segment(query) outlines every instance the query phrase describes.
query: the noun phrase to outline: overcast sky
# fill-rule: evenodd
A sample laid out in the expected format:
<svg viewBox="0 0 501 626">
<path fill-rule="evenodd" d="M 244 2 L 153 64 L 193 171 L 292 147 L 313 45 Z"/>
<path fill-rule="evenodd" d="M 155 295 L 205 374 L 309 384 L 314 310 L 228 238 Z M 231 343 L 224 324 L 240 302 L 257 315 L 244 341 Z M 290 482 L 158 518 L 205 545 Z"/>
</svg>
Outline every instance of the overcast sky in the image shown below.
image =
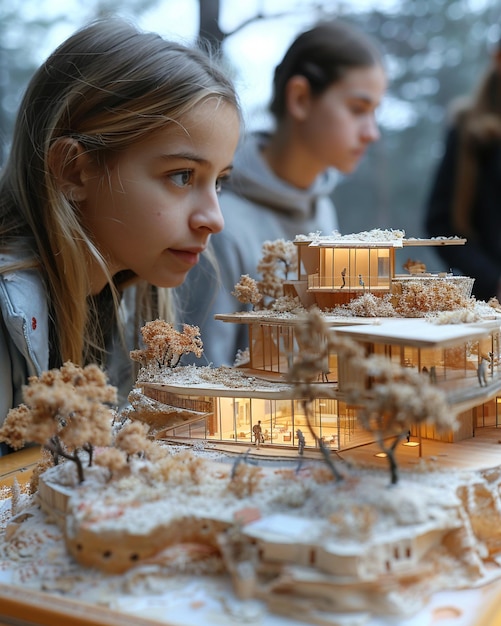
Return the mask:
<svg viewBox="0 0 501 626">
<path fill-rule="evenodd" d="M 320 4 L 319 0 L 221 0 L 221 28 L 226 32 L 231 32 L 247 19 L 260 12 L 270 16 L 287 12 L 288 16 L 256 21 L 225 41 L 225 51 L 235 70 L 235 80 L 249 128 L 266 126 L 269 121 L 265 110 L 271 95 L 271 85 L 274 68 L 280 61 L 286 49 L 297 34 L 309 26 L 315 19 L 314 5 Z M 13 0 L 19 3 L 19 11 L 29 18 L 40 16 L 51 18 L 62 17 L 61 24 L 52 29 L 49 37 L 45 38 L 37 52 L 40 63 L 62 41 L 77 28 L 93 17 L 96 0 Z M 158 32 L 163 36 L 187 43 L 192 43 L 198 33 L 198 0 L 160 0 L 159 5 L 139 17 L 123 12 L 122 14 L 131 19 L 143 29 Z M 411 103 L 386 96 L 378 115 L 382 124 L 396 129 L 404 127 L 413 121 L 414 112 Z M 402 4 L 402 0 L 349 0 L 343 4 L 351 11 L 369 9 L 375 6 L 384 11 L 397 11 Z M 490 5 L 493 0 L 462 0 L 453 4 L 459 11 L 474 11 Z M 325 3 L 334 8 L 337 2 Z"/>
<path fill-rule="evenodd" d="M 299 32 L 309 26 L 314 20 L 313 5 L 319 3 L 313 0 L 221 0 L 221 27 L 225 32 L 234 30 L 244 21 L 260 12 L 270 15 L 286 12 L 294 15 L 257 21 L 228 39 L 225 43 L 225 51 L 235 69 L 235 81 L 249 126 L 260 126 L 267 123 L 266 114 L 260 114 L 265 108 L 271 96 L 271 85 L 273 72 L 288 46 Z M 45 39 L 37 52 L 41 63 L 53 49 L 76 29 L 92 17 L 94 2 L 82 0 L 17 0 L 20 4 L 20 10 L 28 18 L 39 16 L 64 18 L 61 24 L 53 28 L 49 37 Z M 143 29 L 155 31 L 165 37 L 192 43 L 198 32 L 198 0 L 161 0 L 158 6 L 138 18 L 123 12 Z M 355 8 L 366 9 L 377 4 L 379 8 L 392 9 L 401 4 L 401 0 L 352 0 L 348 3 L 351 11 Z"/>
</svg>

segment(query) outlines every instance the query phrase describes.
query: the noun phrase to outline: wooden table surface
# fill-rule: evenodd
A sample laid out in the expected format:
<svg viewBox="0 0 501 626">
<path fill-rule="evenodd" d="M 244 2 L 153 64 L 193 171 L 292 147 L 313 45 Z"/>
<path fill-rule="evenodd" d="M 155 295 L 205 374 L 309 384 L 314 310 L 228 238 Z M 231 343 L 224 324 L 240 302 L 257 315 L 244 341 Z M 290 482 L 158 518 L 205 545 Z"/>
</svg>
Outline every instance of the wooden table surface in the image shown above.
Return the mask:
<svg viewBox="0 0 501 626">
<path fill-rule="evenodd" d="M 40 457 L 40 448 L 37 446 L 23 449 L 4 456 L 0 456 L 0 487 L 11 487 L 15 477 L 20 483 L 27 483 L 30 479 L 32 472 L 36 465 Z"/>
</svg>

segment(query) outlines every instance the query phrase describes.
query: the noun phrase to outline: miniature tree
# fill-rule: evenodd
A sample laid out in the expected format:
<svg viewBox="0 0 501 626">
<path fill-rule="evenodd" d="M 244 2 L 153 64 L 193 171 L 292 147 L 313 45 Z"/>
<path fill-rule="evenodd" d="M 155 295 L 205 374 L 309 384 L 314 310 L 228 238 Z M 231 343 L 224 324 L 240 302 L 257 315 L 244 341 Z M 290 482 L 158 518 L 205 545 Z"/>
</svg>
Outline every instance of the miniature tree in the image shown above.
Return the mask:
<svg viewBox="0 0 501 626">
<path fill-rule="evenodd" d="M 429 282 L 415 281 L 411 280 L 402 285 L 402 292 L 399 296 L 395 308 L 397 315 L 405 317 L 422 317 L 431 312 L 447 311 L 451 311 L 459 309 L 470 308 L 474 307 L 474 299 L 466 296 L 463 289 L 457 284 L 444 280 L 437 279 Z"/>
<path fill-rule="evenodd" d="M 88 453 L 89 465 L 92 464 L 93 450 L 95 446 L 107 446 L 111 441 L 111 425 L 116 412 L 108 406 L 117 400 L 116 388 L 108 385 L 103 371 L 96 365 L 88 365 L 84 369 L 68 361 L 59 369 L 55 369 L 44 372 L 38 377 L 30 377 L 27 385 L 23 387 L 23 396 L 24 404 L 10 410 L 0 431 L 0 439 L 17 449 L 29 442 L 40 444 L 51 453 L 55 464 L 62 457 L 73 461 L 76 465 L 80 483 L 84 480 L 81 451 Z"/>
<path fill-rule="evenodd" d="M 290 272 L 297 270 L 297 249 L 293 242 L 282 239 L 278 239 L 274 241 L 264 241 L 262 248 L 262 257 L 257 267 L 257 271 L 261 274 L 262 280 L 258 282 L 259 291 L 264 295 L 274 300 L 283 295 L 283 283 L 288 277 Z"/>
<path fill-rule="evenodd" d="M 198 457 L 191 450 L 181 452 L 177 454 L 164 454 L 162 458 L 157 458 L 153 464 L 150 472 L 152 477 L 163 482 L 171 484 L 185 484 L 188 478 L 192 484 L 200 484 L 204 474 L 204 464 L 202 458 Z M 157 445 L 156 449 L 161 449 Z"/>
<path fill-rule="evenodd" d="M 117 434 L 115 438 L 115 446 L 125 453 L 128 461 L 132 455 L 135 455 L 144 452 L 149 443 L 147 436 L 149 429 L 148 425 L 140 421 L 135 420 L 126 424 Z"/>
<path fill-rule="evenodd" d="M 259 290 L 257 281 L 249 276 L 248 274 L 241 275 L 241 277 L 239 282 L 235 285 L 234 290 L 231 294 L 236 297 L 238 301 L 244 304 L 250 304 L 254 307 L 263 300 L 263 296 Z"/>
<path fill-rule="evenodd" d="M 240 281 L 236 285 L 232 293 L 241 303 L 256 305 L 266 300 L 265 307 L 271 306 L 276 300 L 284 295 L 283 283 L 288 277 L 290 272 L 297 270 L 297 249 L 293 242 L 282 239 L 278 239 L 274 241 L 265 241 L 262 246 L 262 256 L 257 266 L 257 272 L 261 274 L 262 279 L 257 281 L 246 274 L 241 276 Z M 289 310 L 293 303 L 289 302 Z M 297 304 L 293 307 L 297 309 Z"/>
<path fill-rule="evenodd" d="M 455 426 L 456 418 L 446 400 L 444 393 L 429 381 L 428 377 L 408 368 L 397 367 L 386 358 L 376 355 L 372 355 L 363 360 L 357 359 L 357 364 L 373 382 L 370 389 L 361 398 L 359 390 L 348 395 L 348 400 L 360 405 L 357 416 L 362 426 L 374 435 L 380 448 L 387 456 L 392 484 L 398 483 L 398 468 L 395 454 L 398 445 L 408 434 L 412 425 L 428 422 L 433 423 L 438 432 L 448 430 Z"/>
<path fill-rule="evenodd" d="M 398 444 L 406 437 L 412 425 L 427 422 L 432 422 L 438 431 L 449 430 L 454 427 L 456 419 L 447 402 L 444 393 L 419 372 L 396 365 L 384 357 L 377 355 L 365 356 L 363 349 L 351 339 L 344 339 L 330 331 L 322 315 L 318 310 L 313 309 L 305 315 L 304 323 L 297 328 L 297 338 L 300 349 L 299 354 L 288 370 L 287 379 L 295 385 L 301 397 L 309 431 L 319 447 L 326 462 L 337 480 L 341 478 L 324 443 L 312 428 L 311 403 L 315 398 L 324 397 L 330 392 L 317 382 L 326 372 L 329 353 L 335 352 L 350 364 L 350 369 L 362 371 L 371 383 L 369 389 L 347 389 L 347 401 L 358 407 L 357 415 L 361 425 L 375 436 L 376 441 L 388 459 L 392 484 L 398 483 L 398 468 L 395 455 Z"/>
<path fill-rule="evenodd" d="M 396 313 L 391 301 L 391 297 L 388 293 L 382 296 L 375 296 L 372 292 L 367 292 L 345 304 L 337 308 L 344 310 L 349 310 L 352 315 L 360 317 L 394 317 Z"/>
<path fill-rule="evenodd" d="M 95 464 L 104 467 L 108 468 L 111 477 L 129 467 L 126 453 L 124 451 L 117 448 L 113 448 L 109 447 L 102 450 L 96 455 Z"/>
<path fill-rule="evenodd" d="M 251 495 L 257 491 L 262 479 L 263 470 L 256 466 L 252 466 L 245 463 L 239 463 L 234 469 L 232 473 L 232 478 L 228 488 L 239 498 L 243 498 Z"/>
<path fill-rule="evenodd" d="M 287 380 L 295 386 L 300 396 L 309 431 L 320 449 L 324 459 L 336 480 L 339 481 L 343 478 L 332 460 L 329 449 L 313 428 L 311 406 L 315 398 L 323 397 L 332 392 L 324 385 L 318 384 L 319 379 L 324 381 L 329 373 L 328 361 L 329 353 L 333 350 L 345 350 L 347 354 L 360 355 L 360 350 L 356 344 L 334 336 L 330 331 L 321 312 L 314 308 L 304 315 L 302 324 L 298 325 L 296 332 L 296 336 L 300 349 L 298 354 L 290 365 L 287 375 Z"/>
<path fill-rule="evenodd" d="M 176 330 L 172 324 L 162 320 L 158 319 L 147 323 L 141 330 L 142 336 L 146 347 L 144 349 L 134 350 L 130 352 L 131 359 L 139 362 L 143 366 L 155 361 L 159 368 L 165 366 L 172 368 L 177 366 L 182 355 L 193 352 L 198 359 L 203 354 L 203 345 L 200 335 L 199 327 L 184 324 L 181 332 Z"/>
</svg>

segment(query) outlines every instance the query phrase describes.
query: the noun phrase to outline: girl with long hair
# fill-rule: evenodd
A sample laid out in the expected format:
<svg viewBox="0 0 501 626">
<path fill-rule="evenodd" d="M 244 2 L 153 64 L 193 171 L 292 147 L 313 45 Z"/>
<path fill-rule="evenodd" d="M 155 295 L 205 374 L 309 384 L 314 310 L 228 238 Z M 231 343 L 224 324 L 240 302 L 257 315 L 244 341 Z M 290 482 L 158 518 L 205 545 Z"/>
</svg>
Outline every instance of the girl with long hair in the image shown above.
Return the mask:
<svg viewBox="0 0 501 626">
<path fill-rule="evenodd" d="M 70 361 L 82 365 L 93 362 L 103 366 L 124 400 L 133 383 L 134 371 L 127 352 L 135 345 L 141 324 L 157 317 L 171 319 L 169 288 L 179 285 L 207 247 L 210 237 L 224 227 L 218 199 L 221 182 L 229 173 L 240 127 L 239 105 L 232 83 L 205 53 L 139 30 L 122 20 L 110 19 L 89 24 L 60 45 L 33 76 L 22 102 L 14 132 L 10 156 L 0 178 L 0 308 L 2 319 L 0 335 L 0 423 L 9 409 L 21 402 L 21 390 L 28 377 Z"/>
</svg>

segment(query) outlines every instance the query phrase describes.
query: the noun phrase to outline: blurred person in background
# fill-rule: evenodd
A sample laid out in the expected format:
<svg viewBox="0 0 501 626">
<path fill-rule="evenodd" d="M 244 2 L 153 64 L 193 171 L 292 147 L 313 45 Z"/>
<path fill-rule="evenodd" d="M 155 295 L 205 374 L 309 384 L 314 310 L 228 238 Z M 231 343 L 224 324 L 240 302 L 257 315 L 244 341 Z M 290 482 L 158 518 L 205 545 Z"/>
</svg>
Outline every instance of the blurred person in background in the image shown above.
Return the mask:
<svg viewBox="0 0 501 626">
<path fill-rule="evenodd" d="M 379 138 L 375 112 L 386 89 L 387 81 L 381 54 L 376 43 L 354 27 L 339 19 L 318 24 L 296 38 L 275 70 L 270 110 L 275 120 L 274 131 L 247 133 L 237 150 L 230 179 L 223 184 L 220 200 L 226 227 L 211 240 L 219 271 L 218 278 L 208 262 L 202 263 L 181 288 L 184 309 L 182 321 L 200 327 L 205 359 L 216 366 L 233 364 L 237 353 L 248 348 L 247 326 L 214 320 L 214 314 L 247 310 L 231 293 L 243 274 L 259 279 L 256 268 L 262 255 L 262 242 L 280 239 L 294 240 L 297 235 L 320 231 L 327 235 L 339 227 L 331 196 L 339 175 L 353 172 L 369 145 Z"/>
<path fill-rule="evenodd" d="M 450 122 L 446 136 L 444 153 L 434 176 L 426 207 L 425 229 L 429 236 L 461 236 L 467 239 L 465 246 L 441 246 L 436 249 L 443 260 L 452 270 L 474 278 L 473 294 L 477 299 L 486 301 L 493 297 L 501 298 L 501 39 L 490 58 L 490 63 L 472 96 L 452 104 Z"/>
</svg>

